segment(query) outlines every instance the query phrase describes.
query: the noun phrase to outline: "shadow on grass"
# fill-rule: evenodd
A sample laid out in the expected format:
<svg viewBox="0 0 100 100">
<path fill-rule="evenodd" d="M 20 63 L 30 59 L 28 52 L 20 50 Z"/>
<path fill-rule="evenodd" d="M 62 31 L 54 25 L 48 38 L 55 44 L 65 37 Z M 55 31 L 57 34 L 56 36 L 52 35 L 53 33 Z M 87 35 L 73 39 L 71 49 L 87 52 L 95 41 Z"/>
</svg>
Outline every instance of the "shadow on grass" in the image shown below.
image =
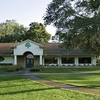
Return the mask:
<svg viewBox="0 0 100 100">
<path fill-rule="evenodd" d="M 37 85 L 39 83 L 36 83 L 32 84 L 26 84 L 14 85 L 8 85 L 10 86 L 6 85 L 8 86 L 2 85 L 0 85 L 0 89 L 5 88 L 11 88 L 9 87 L 13 88 L 11 87 L 16 87 L 16 88 L 20 86 L 28 86 L 33 85 Z"/>
<path fill-rule="evenodd" d="M 49 90 L 58 89 L 60 88 L 40 88 L 42 89 L 37 89 L 25 90 L 12 92 L 0 93 L 0 95 L 8 95 L 21 93 L 33 92 L 42 91 Z"/>
</svg>

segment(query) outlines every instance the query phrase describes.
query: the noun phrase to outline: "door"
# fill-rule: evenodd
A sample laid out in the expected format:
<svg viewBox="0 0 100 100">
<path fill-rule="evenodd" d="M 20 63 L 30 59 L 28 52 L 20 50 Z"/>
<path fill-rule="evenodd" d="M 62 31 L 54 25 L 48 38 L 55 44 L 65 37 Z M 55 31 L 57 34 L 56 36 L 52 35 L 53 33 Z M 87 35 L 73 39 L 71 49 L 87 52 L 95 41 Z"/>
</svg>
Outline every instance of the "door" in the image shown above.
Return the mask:
<svg viewBox="0 0 100 100">
<path fill-rule="evenodd" d="M 34 66 L 34 59 L 32 58 L 26 58 L 26 68 L 30 68 Z"/>
</svg>

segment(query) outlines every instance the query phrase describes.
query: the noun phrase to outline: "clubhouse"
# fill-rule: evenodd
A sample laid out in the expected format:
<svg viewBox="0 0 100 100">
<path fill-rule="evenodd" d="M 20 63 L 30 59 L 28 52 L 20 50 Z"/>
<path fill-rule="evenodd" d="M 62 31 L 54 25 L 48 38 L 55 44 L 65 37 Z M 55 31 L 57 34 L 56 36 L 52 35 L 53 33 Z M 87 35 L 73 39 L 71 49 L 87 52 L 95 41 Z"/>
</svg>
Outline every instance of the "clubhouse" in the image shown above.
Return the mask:
<svg viewBox="0 0 100 100">
<path fill-rule="evenodd" d="M 81 50 L 75 49 L 74 49 L 69 52 L 67 52 L 63 50 L 59 47 L 59 43 L 37 43 L 28 39 L 28 40 L 23 41 L 19 43 L 0 43 L 0 66 L 7 65 L 20 65 L 24 67 L 22 68 L 29 68 L 35 66 L 48 66 L 46 67 L 54 66 L 54 67 L 58 66 L 62 66 L 66 67 L 70 66 L 74 67 L 72 66 L 96 66 L 96 55 L 92 54 L 85 53 L 80 51 Z"/>
</svg>

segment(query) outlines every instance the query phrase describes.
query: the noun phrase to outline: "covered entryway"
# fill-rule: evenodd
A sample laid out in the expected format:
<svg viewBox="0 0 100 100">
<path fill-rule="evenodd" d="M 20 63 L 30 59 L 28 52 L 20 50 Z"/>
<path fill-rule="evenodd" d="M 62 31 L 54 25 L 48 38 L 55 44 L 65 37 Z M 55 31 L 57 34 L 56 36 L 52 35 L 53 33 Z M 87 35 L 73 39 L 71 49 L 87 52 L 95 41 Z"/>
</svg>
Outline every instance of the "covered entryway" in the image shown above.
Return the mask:
<svg viewBox="0 0 100 100">
<path fill-rule="evenodd" d="M 25 40 L 27 41 L 22 41 L 22 42 L 14 46 L 14 65 L 18 65 L 17 64 L 21 65 L 25 68 L 30 68 L 36 65 L 37 62 L 35 58 L 37 56 L 39 56 L 39 59 L 37 59 L 38 61 L 38 65 L 42 65 L 42 61 L 43 49 L 44 47 L 40 44 L 34 42 L 30 40 Z M 19 60 L 18 57 L 20 56 L 21 57 L 22 55 L 22 59 Z M 22 60 L 23 58 L 23 62 Z"/>
<path fill-rule="evenodd" d="M 26 68 L 30 68 L 34 66 L 34 56 L 32 54 L 28 54 L 26 57 Z"/>
</svg>

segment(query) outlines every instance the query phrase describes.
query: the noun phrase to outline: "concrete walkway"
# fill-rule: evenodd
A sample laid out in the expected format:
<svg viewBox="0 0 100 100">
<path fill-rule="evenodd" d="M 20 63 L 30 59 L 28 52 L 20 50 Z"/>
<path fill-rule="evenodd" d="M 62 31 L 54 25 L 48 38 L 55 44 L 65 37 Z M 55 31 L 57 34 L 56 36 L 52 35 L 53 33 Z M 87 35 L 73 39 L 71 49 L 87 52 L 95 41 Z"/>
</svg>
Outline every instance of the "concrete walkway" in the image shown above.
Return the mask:
<svg viewBox="0 0 100 100">
<path fill-rule="evenodd" d="M 49 80 L 45 80 L 37 77 L 34 75 L 41 74 L 51 74 L 49 73 L 32 73 L 28 71 L 30 70 L 23 70 L 25 71 L 17 72 L 12 72 L 4 74 L 0 74 L 0 76 L 13 76 L 11 75 L 16 76 L 22 76 L 29 79 L 33 80 L 40 83 L 46 84 L 50 86 L 52 86 L 58 88 L 68 89 L 72 90 L 79 91 L 87 93 L 97 94 L 100 95 L 100 90 L 98 89 L 94 89 L 90 88 L 80 87 L 69 85 L 64 84 L 59 82 L 54 82 Z M 58 73 L 61 74 L 66 74 L 64 73 Z M 59 74 L 57 73 L 52 73 L 55 74 Z M 68 74 L 70 73 L 65 73 Z"/>
</svg>

